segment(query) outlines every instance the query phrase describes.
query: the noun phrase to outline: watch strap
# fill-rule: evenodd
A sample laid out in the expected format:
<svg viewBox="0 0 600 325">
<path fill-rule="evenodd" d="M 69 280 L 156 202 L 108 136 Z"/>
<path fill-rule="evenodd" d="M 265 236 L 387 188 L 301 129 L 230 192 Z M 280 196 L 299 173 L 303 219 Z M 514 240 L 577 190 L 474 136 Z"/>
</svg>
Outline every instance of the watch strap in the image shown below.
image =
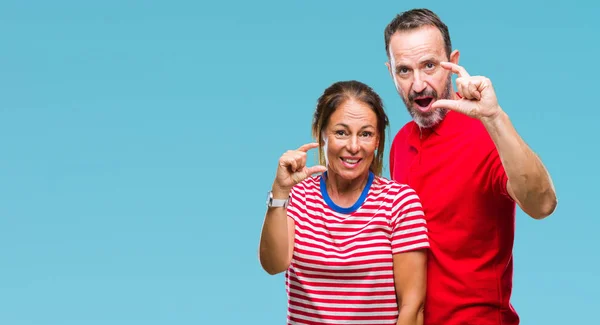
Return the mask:
<svg viewBox="0 0 600 325">
<path fill-rule="evenodd" d="M 267 207 L 282 207 L 287 208 L 287 207 L 289 203 L 289 197 L 285 199 L 277 199 L 273 198 L 272 190 L 268 192 Z"/>
</svg>

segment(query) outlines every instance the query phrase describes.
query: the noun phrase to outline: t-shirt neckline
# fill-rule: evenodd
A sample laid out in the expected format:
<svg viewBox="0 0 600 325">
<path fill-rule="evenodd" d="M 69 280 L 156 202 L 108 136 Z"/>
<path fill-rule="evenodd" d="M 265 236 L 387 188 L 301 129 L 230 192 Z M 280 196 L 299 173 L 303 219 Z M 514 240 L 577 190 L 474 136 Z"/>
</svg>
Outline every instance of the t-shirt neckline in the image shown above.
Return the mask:
<svg viewBox="0 0 600 325">
<path fill-rule="evenodd" d="M 351 206 L 346 208 L 339 206 L 333 202 L 327 192 L 326 186 L 326 182 L 327 172 L 324 172 L 320 180 L 320 188 L 321 194 L 326 204 L 334 211 L 340 213 L 346 214 L 350 214 L 354 212 L 360 208 L 366 199 L 368 193 L 374 179 L 374 175 L 372 171 L 369 171 L 369 174 L 367 182 L 360 196 L 356 202 Z"/>
</svg>

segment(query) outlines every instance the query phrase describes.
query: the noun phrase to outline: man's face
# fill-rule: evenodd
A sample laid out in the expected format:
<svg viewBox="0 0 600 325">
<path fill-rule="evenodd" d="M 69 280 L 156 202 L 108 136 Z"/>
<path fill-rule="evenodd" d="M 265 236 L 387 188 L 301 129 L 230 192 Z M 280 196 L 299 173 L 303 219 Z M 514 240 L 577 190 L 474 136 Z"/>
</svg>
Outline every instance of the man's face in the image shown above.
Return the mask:
<svg viewBox="0 0 600 325">
<path fill-rule="evenodd" d="M 390 61 L 386 64 L 395 84 L 397 90 L 414 120 L 421 127 L 430 127 L 440 122 L 447 113 L 447 109 L 432 109 L 431 106 L 434 101 L 440 99 L 451 99 L 453 94 L 451 73 L 442 67 L 439 63 L 448 61 L 458 64 L 458 51 L 453 52 L 449 60 L 445 52 L 445 44 L 441 32 L 434 26 L 425 26 L 414 30 L 398 32 L 392 35 L 389 45 L 389 51 Z"/>
</svg>

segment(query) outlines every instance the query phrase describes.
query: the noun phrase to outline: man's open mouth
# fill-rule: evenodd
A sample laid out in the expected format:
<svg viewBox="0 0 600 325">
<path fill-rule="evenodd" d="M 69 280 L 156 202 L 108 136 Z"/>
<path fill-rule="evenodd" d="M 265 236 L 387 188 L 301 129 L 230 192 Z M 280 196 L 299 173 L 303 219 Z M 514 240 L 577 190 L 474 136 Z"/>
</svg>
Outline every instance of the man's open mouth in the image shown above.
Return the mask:
<svg viewBox="0 0 600 325">
<path fill-rule="evenodd" d="M 415 99 L 415 103 L 420 106 L 422 107 L 426 107 L 429 106 L 429 105 L 433 99 L 432 97 L 421 97 L 423 98 Z"/>
<path fill-rule="evenodd" d="M 430 107 L 429 107 L 433 100 L 433 97 L 418 97 L 420 98 L 416 98 L 414 101 L 418 106 L 419 109 L 424 112 L 428 111 Z"/>
</svg>

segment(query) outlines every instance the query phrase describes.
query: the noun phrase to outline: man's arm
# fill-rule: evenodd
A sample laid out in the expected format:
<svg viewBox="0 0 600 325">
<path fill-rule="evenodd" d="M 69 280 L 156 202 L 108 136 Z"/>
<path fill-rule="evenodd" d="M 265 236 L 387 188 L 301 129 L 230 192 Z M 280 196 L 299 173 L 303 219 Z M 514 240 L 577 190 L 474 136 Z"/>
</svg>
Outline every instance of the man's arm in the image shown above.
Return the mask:
<svg viewBox="0 0 600 325">
<path fill-rule="evenodd" d="M 483 124 L 493 140 L 508 178 L 507 191 L 524 212 L 536 219 L 542 219 L 553 213 L 557 205 L 556 193 L 550 176 L 541 160 L 529 147 L 519 135 L 505 112 L 499 109 L 498 113 L 492 117 L 482 119 Z"/>
<path fill-rule="evenodd" d="M 481 76 L 470 76 L 466 70 L 462 67 L 450 62 L 442 62 L 442 67 L 458 75 L 456 82 L 458 92 L 462 98 L 450 100 L 438 100 L 432 104 L 432 109 L 445 108 L 459 112 L 478 119 L 482 122 L 493 140 L 508 178 L 507 191 L 524 212 L 536 219 L 542 219 L 553 213 L 557 204 L 557 200 L 554 187 L 549 174 L 539 158 L 527 145 L 515 130 L 507 115 L 501 108 L 490 80 Z"/>
</svg>

